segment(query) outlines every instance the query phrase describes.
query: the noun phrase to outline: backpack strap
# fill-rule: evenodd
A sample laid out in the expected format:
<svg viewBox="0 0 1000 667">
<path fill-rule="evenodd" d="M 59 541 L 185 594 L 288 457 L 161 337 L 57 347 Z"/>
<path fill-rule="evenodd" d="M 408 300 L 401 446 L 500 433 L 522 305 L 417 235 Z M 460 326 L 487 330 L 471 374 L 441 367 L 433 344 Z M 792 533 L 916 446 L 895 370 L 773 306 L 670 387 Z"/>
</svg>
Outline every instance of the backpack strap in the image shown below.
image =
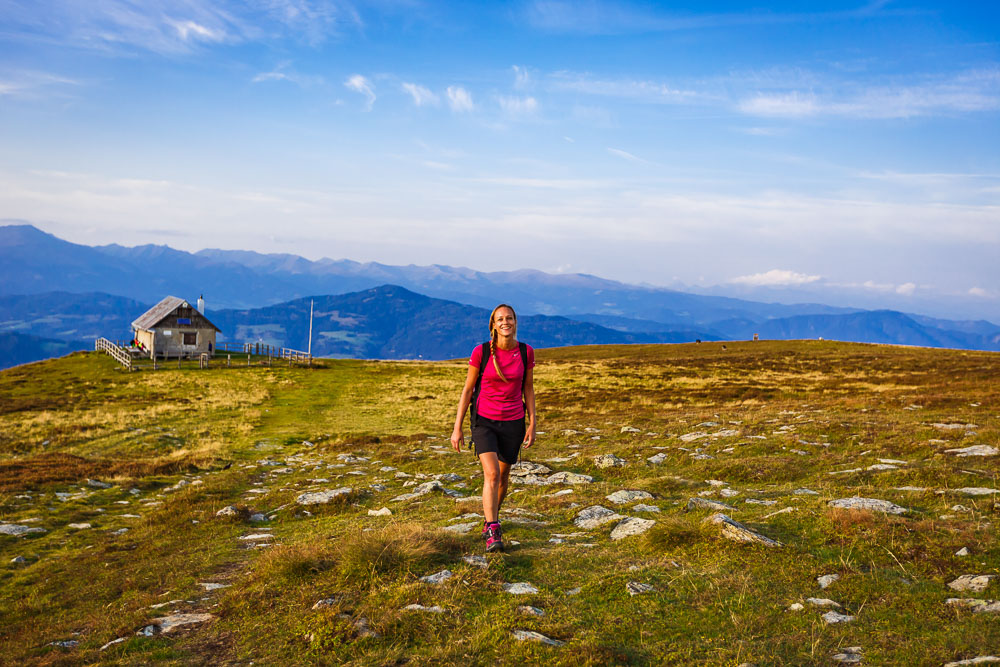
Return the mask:
<svg viewBox="0 0 1000 667">
<path fill-rule="evenodd" d="M 490 343 L 486 342 L 481 345 L 481 360 L 477 378 L 469 408 L 469 414 L 470 428 L 475 428 L 477 421 L 477 405 L 483 378 L 487 362 L 490 358 Z M 473 444 L 470 436 L 468 448 L 472 449 Z"/>
</svg>

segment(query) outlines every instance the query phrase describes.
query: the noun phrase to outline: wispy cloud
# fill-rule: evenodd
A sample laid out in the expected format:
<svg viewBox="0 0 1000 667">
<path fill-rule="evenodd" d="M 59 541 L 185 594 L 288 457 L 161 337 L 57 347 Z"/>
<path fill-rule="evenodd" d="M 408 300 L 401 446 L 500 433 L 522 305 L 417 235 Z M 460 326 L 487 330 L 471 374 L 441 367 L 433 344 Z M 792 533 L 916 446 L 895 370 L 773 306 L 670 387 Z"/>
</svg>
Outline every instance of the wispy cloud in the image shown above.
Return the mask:
<svg viewBox="0 0 1000 667">
<path fill-rule="evenodd" d="M 365 77 L 359 74 L 351 75 L 344 83 L 344 86 L 361 94 L 366 98 L 365 110 L 370 112 L 373 107 L 376 97 L 373 84 Z"/>
<path fill-rule="evenodd" d="M 649 164 L 649 161 L 639 157 L 629 152 L 620 149 L 608 147 L 607 149 L 608 153 L 615 156 L 632 162 L 644 164 Z"/>
<path fill-rule="evenodd" d="M 471 112 L 476 108 L 471 95 L 466 89 L 456 86 L 449 86 L 446 91 L 450 107 L 454 112 Z"/>
<path fill-rule="evenodd" d="M 318 76 L 304 75 L 293 70 L 290 62 L 286 61 L 277 65 L 274 69 L 268 72 L 263 72 L 255 76 L 251 82 L 258 83 L 273 81 L 285 81 L 302 86 L 315 85 L 323 82 L 323 78 Z"/>
<path fill-rule="evenodd" d="M 632 99 L 649 102 L 675 104 L 690 104 L 706 98 L 706 92 L 675 87 L 661 82 L 629 78 L 609 79 L 596 79 L 587 74 L 560 71 L 551 75 L 548 84 L 553 90 L 619 98 Z"/>
<path fill-rule="evenodd" d="M 512 65 L 512 69 L 514 74 L 514 88 L 518 90 L 523 90 L 529 88 L 533 82 L 531 74 L 527 68 L 516 65 Z"/>
<path fill-rule="evenodd" d="M 30 70 L 19 70 L 0 73 L 0 97 L 23 98 L 38 98 L 59 90 L 63 90 L 67 87 L 73 87 L 81 85 L 81 81 L 49 73 Z"/>
<path fill-rule="evenodd" d="M 436 105 L 440 102 L 438 96 L 426 87 L 413 83 L 404 82 L 400 85 L 404 91 L 411 95 L 414 104 L 418 107 L 428 105 Z"/>
<path fill-rule="evenodd" d="M 788 270 L 777 269 L 773 269 L 766 272 L 736 277 L 728 281 L 730 283 L 751 286 L 783 286 L 802 285 L 816 282 L 822 279 L 820 275 L 809 275 Z"/>
<path fill-rule="evenodd" d="M 497 100 L 502 110 L 508 114 L 513 115 L 529 115 L 535 113 L 538 109 L 538 103 L 534 97 L 497 96 Z"/>
</svg>

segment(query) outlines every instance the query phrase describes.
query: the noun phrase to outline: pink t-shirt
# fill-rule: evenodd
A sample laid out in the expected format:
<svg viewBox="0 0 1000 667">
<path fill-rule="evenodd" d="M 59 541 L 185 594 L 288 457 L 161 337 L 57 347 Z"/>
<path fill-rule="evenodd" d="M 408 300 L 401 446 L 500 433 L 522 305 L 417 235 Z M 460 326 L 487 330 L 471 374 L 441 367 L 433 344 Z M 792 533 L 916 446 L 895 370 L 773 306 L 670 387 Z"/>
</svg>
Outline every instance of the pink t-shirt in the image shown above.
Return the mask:
<svg viewBox="0 0 1000 667">
<path fill-rule="evenodd" d="M 477 413 L 485 418 L 503 421 L 516 420 L 525 417 L 521 391 L 521 381 L 525 370 L 521 362 L 519 350 L 516 346 L 513 350 L 496 349 L 496 356 L 506 381 L 500 379 L 493 364 L 492 358 L 487 357 L 487 364 L 483 375 L 477 407 Z M 478 368 L 482 365 L 482 345 L 477 345 L 471 356 L 469 365 Z M 529 369 L 534 367 L 534 352 L 532 347 L 527 345 L 527 360 Z"/>
</svg>

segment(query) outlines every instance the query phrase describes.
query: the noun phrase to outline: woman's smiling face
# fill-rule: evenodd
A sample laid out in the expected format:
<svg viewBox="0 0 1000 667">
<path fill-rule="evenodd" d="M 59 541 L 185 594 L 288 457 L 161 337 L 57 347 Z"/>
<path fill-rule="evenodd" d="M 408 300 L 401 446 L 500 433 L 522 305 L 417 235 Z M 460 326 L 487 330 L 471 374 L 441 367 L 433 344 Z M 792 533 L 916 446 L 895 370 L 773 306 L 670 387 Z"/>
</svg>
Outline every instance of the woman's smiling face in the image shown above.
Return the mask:
<svg viewBox="0 0 1000 667">
<path fill-rule="evenodd" d="M 516 333 L 516 318 L 512 309 L 504 307 L 497 310 L 494 315 L 493 322 L 493 327 L 501 337 L 513 337 Z"/>
</svg>

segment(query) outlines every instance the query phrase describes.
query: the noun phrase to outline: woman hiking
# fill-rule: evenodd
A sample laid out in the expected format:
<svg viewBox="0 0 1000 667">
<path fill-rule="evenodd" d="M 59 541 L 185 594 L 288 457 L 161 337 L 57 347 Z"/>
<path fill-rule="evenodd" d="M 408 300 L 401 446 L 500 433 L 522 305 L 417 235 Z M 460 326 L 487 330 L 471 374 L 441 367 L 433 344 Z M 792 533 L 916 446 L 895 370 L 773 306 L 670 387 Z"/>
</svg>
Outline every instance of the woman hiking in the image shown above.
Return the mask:
<svg viewBox="0 0 1000 667">
<path fill-rule="evenodd" d="M 499 511 L 507 491 L 511 466 L 517 462 L 521 446 L 530 447 L 535 441 L 536 416 L 533 382 L 534 350 L 516 339 L 516 315 L 512 307 L 502 303 L 492 311 L 489 321 L 490 341 L 477 346 L 472 352 L 468 372 L 459 402 L 451 442 L 456 452 L 464 445 L 463 422 L 466 411 L 470 408 L 471 436 L 477 456 L 482 464 L 484 481 L 483 492 L 484 527 L 482 532 L 488 552 L 503 551 Z"/>
</svg>

